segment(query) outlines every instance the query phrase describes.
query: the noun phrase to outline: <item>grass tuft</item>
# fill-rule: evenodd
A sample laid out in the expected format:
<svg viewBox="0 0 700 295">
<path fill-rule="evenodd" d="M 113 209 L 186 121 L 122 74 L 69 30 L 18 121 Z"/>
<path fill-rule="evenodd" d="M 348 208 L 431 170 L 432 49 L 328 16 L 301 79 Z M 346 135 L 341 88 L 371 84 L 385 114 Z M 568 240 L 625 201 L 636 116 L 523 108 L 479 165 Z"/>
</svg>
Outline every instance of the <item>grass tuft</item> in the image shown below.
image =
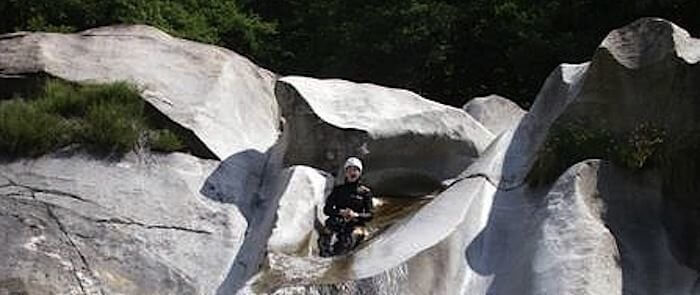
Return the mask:
<svg viewBox="0 0 700 295">
<path fill-rule="evenodd" d="M 96 154 L 103 155 L 121 155 L 134 149 L 143 135 L 149 135 L 147 144 L 153 150 L 162 152 L 185 151 L 184 141 L 174 133 L 146 119 L 145 104 L 139 95 L 138 88 L 123 82 L 95 85 L 79 85 L 53 79 L 45 81 L 35 98 L 23 98 L 16 95 L 11 100 L 0 101 L 0 154 L 12 157 L 36 157 L 70 144 L 77 144 Z"/>
</svg>

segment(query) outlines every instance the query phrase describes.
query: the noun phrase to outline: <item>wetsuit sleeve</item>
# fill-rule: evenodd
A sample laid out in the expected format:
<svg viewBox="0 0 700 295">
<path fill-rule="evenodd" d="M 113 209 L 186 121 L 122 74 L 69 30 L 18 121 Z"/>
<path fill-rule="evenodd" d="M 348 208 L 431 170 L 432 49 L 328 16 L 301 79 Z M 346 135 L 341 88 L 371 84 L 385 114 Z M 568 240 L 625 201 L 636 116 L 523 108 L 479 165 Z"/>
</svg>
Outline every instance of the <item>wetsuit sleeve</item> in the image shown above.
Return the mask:
<svg viewBox="0 0 700 295">
<path fill-rule="evenodd" d="M 339 214 L 339 208 L 338 208 L 336 203 L 338 191 L 336 187 L 333 190 L 326 200 L 326 202 L 323 209 L 324 214 L 328 216 L 338 216 Z"/>
</svg>

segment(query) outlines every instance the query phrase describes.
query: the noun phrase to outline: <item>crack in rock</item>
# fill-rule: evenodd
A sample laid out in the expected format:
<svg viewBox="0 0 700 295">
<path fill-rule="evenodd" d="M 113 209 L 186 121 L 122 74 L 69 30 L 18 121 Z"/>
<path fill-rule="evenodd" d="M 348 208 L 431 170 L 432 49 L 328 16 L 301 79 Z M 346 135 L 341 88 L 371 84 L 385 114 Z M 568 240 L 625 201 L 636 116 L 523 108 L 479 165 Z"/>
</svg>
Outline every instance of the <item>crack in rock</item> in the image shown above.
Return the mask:
<svg viewBox="0 0 700 295">
<path fill-rule="evenodd" d="M 517 183 L 511 186 L 505 186 L 500 183 L 494 182 L 488 174 L 484 173 L 475 173 L 460 178 L 455 181 L 448 186 L 445 190 L 458 183 L 466 179 L 479 178 L 483 178 L 499 191 L 502 191 L 506 192 L 518 189 L 526 185 L 526 182 L 524 181 Z"/>
<path fill-rule="evenodd" d="M 85 256 L 79 248 L 75 243 L 71 237 L 70 234 L 58 217 L 52 209 L 54 205 L 44 202 L 42 202 L 44 205 L 50 218 L 52 218 L 57 225 L 59 229 L 63 234 L 66 237 L 67 243 L 75 252 L 79 257 L 84 267 L 90 275 L 94 274 Z M 92 283 L 75 267 L 75 263 L 72 263 L 72 268 L 73 274 L 83 294 L 103 294 L 102 290 L 98 290 L 98 292 L 88 292 L 88 288 Z M 32 198 L 38 201 L 33 190 L 32 192 Z"/>
<path fill-rule="evenodd" d="M 20 38 L 24 37 L 30 34 L 29 32 L 14 32 L 16 33 L 12 33 L 0 35 L 0 40 L 6 40 Z"/>
<path fill-rule="evenodd" d="M 153 36 L 142 34 L 119 34 L 107 33 L 103 34 L 99 33 L 88 33 L 78 32 L 79 36 L 84 37 L 131 37 L 139 39 L 158 39 Z"/>
<path fill-rule="evenodd" d="M 46 189 L 33 187 L 25 185 L 17 184 L 16 185 L 16 186 L 30 190 L 34 193 L 40 193 L 51 194 L 53 195 L 67 197 L 72 199 L 79 200 L 79 201 L 92 204 L 97 205 L 95 202 L 83 198 L 74 194 L 52 189 Z"/>
<path fill-rule="evenodd" d="M 178 226 L 165 225 L 153 224 L 147 224 L 140 222 L 132 220 L 127 220 L 119 218 L 111 218 L 107 219 L 90 219 L 93 221 L 98 223 L 102 223 L 116 225 L 130 225 L 137 226 L 148 229 L 161 229 L 183 231 L 192 233 L 212 235 L 213 233 L 210 231 L 190 228 Z"/>
<path fill-rule="evenodd" d="M 193 233 L 210 235 L 214 232 L 199 229 L 195 229 L 179 226 L 156 224 L 147 224 L 143 222 L 132 220 L 128 218 L 124 219 L 120 218 L 98 219 L 94 219 L 86 216 L 81 216 L 87 219 L 100 223 L 104 223 L 124 225 L 130 225 L 139 226 L 148 229 L 164 229 L 184 231 Z M 92 201 L 81 197 L 75 194 L 64 192 L 59 190 L 39 188 L 31 186 L 20 184 L 5 176 L 0 175 L 0 177 L 4 178 L 10 183 L 0 186 L 0 188 L 13 187 L 22 188 L 28 190 L 34 200 L 41 202 L 46 205 L 53 206 L 53 204 L 42 201 L 34 194 L 38 193 L 43 193 L 66 197 L 95 205 L 103 209 L 103 207 Z M 21 194 L 15 193 L 9 193 L 2 196 L 21 196 Z"/>
<path fill-rule="evenodd" d="M 71 198 L 83 202 L 88 203 L 99 206 L 99 205 L 92 201 L 81 197 L 75 194 L 70 193 L 58 190 L 51 189 L 39 188 L 27 185 L 24 185 L 17 182 L 6 176 L 0 175 L 3 179 L 7 180 L 8 184 L 0 185 L 0 188 L 12 187 L 16 187 L 23 188 L 29 190 L 33 193 L 42 193 Z"/>
<path fill-rule="evenodd" d="M 4 193 L 0 194 L 0 196 L 5 197 L 13 198 L 17 198 L 28 197 L 26 194 L 22 193 L 14 192 L 10 192 L 12 193 Z"/>
</svg>

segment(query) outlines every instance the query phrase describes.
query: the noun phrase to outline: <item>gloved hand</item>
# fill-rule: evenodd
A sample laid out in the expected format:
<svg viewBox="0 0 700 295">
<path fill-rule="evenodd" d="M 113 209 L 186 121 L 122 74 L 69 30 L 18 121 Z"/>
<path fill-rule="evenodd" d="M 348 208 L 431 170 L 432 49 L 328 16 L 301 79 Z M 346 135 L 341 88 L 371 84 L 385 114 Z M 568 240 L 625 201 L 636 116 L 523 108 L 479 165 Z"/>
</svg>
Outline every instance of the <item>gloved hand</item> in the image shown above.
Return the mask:
<svg viewBox="0 0 700 295">
<path fill-rule="evenodd" d="M 340 210 L 340 214 L 343 218 L 346 221 L 350 221 L 358 217 L 360 215 L 351 209 L 347 208 L 346 209 L 342 209 Z"/>
</svg>

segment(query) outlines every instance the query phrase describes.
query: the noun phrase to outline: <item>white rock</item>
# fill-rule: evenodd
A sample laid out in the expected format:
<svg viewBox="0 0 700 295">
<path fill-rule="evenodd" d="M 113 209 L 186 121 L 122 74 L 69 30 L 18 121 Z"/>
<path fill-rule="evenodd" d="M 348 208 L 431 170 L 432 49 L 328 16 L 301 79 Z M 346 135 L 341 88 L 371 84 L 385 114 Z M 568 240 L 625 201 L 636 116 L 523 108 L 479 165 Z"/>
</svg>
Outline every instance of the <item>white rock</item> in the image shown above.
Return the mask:
<svg viewBox="0 0 700 295">
<path fill-rule="evenodd" d="M 463 109 L 490 131 L 496 135 L 500 134 L 506 130 L 515 127 L 525 113 L 519 106 L 506 98 L 496 95 L 481 97 L 476 97 L 472 99 L 463 106 Z"/>
<path fill-rule="evenodd" d="M 286 169 L 285 174 L 289 174 L 288 183 L 280 198 L 275 226 L 268 242 L 268 250 L 285 254 L 307 256 L 312 255 L 312 248 L 316 248 L 316 238 L 314 222 L 322 217 L 317 214 L 323 208 L 325 200 L 333 186 L 333 178 L 329 175 L 309 167 L 301 166 L 294 166 Z"/>
<path fill-rule="evenodd" d="M 66 231 L 88 249 L 93 249 L 102 255 L 123 247 L 145 255 L 192 280 L 191 285 L 205 294 L 211 294 L 222 283 L 238 249 L 243 241 L 246 222 L 233 205 L 213 201 L 199 194 L 199 190 L 218 162 L 175 153 L 165 156 L 151 156 L 149 162 L 143 162 L 137 158 L 130 156 L 118 163 L 112 163 L 76 156 L 66 158 L 49 156 L 34 160 L 26 160 L 2 165 L 0 177 L 11 182 L 10 186 L 19 188 L 40 202 L 44 202 L 62 212 L 75 212 L 79 215 L 56 214 L 59 221 L 63 223 Z M 110 231 L 106 235 L 122 236 L 137 241 L 133 249 L 124 245 L 114 244 L 115 240 L 86 237 L 100 228 L 99 232 Z M 86 276 L 91 277 L 97 285 L 116 291 L 120 288 L 102 274 L 87 271 Z M 139 261 L 119 260 L 125 265 L 131 265 L 129 277 L 148 276 L 147 272 L 139 273 Z M 90 261 L 102 261 L 110 257 L 86 257 Z M 50 275 L 55 269 L 35 269 Z M 139 288 L 132 292 L 140 293 Z"/>
<path fill-rule="evenodd" d="M 100 82 L 125 81 L 133 83 L 141 89 L 146 100 L 178 124 L 192 131 L 217 158 L 222 160 L 235 153 L 248 149 L 255 149 L 264 152 L 273 145 L 278 135 L 279 115 L 273 91 L 276 74 L 256 66 L 244 57 L 224 48 L 174 38 L 152 27 L 136 25 L 104 27 L 73 34 L 35 33 L 20 33 L 5 35 L 0 38 L 0 75 L 20 75 L 44 73 L 70 81 L 83 82 Z"/>
<path fill-rule="evenodd" d="M 479 156 L 494 137 L 491 133 L 464 111 L 427 100 L 409 91 L 334 79 L 322 80 L 303 77 L 290 76 L 281 78 L 275 88 L 286 123 L 285 132 L 290 133 L 290 141 L 285 156 L 285 163 L 306 165 L 333 172 L 338 171 L 347 156 L 360 156 L 365 163 L 365 179 L 377 194 L 408 195 L 419 190 L 424 194 L 436 188 L 442 180 L 454 177 Z"/>
<path fill-rule="evenodd" d="M 699 96 L 697 80 L 698 42 L 676 26 L 658 19 L 644 19 L 612 34 L 590 63 L 560 66 L 547 79 L 530 112 L 511 124 L 518 126 L 504 132 L 436 199 L 405 220 L 401 221 L 349 257 L 330 259 L 314 259 L 279 256 L 272 257 L 272 269 L 279 286 L 302 284 L 325 284 L 380 276 L 396 267 L 407 267 L 407 278 L 401 287 L 417 294 L 628 294 L 698 294 L 700 287 L 698 272 L 676 256 L 667 232 L 665 215 L 675 216 L 681 208 L 666 208 L 659 174 L 654 170 L 632 172 L 600 161 L 587 161 L 574 165 L 558 178 L 553 186 L 531 187 L 526 183 L 527 176 L 554 123 L 582 117 L 594 118 L 594 122 L 613 122 L 612 130 L 631 131 L 634 124 L 624 120 L 651 118 L 670 127 L 695 126 L 697 119 L 692 108 L 686 105 Z M 352 122 L 348 115 L 331 117 L 338 122 L 350 122 L 362 128 L 374 127 Z M 675 79 L 670 73 L 685 73 L 683 77 L 675 77 L 676 89 L 665 83 Z M 335 93 L 318 91 L 318 100 Z M 674 97 L 675 105 L 667 103 L 666 97 Z M 649 83 L 649 78 L 662 84 Z"/>
</svg>

